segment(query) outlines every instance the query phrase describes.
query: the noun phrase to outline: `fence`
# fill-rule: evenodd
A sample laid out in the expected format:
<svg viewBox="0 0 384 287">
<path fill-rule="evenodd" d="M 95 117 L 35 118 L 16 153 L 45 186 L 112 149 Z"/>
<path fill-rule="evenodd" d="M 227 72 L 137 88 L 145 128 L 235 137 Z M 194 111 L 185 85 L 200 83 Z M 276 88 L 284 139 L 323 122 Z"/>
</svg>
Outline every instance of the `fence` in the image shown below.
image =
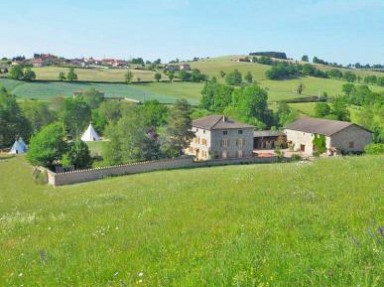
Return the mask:
<svg viewBox="0 0 384 287">
<path fill-rule="evenodd" d="M 161 170 L 165 170 L 185 168 L 203 167 L 227 165 L 259 163 L 269 163 L 278 161 L 277 157 L 261 158 L 256 157 L 248 158 L 231 159 L 221 160 L 213 160 L 197 162 L 193 161 L 193 157 L 180 157 L 182 158 L 163 160 L 153 161 L 130 164 L 112 166 L 108 167 L 74 171 L 57 173 L 51 171 L 43 168 L 39 168 L 47 173 L 48 183 L 54 186 L 58 186 L 77 183 L 92 181 L 107 177 L 132 174 Z"/>
</svg>

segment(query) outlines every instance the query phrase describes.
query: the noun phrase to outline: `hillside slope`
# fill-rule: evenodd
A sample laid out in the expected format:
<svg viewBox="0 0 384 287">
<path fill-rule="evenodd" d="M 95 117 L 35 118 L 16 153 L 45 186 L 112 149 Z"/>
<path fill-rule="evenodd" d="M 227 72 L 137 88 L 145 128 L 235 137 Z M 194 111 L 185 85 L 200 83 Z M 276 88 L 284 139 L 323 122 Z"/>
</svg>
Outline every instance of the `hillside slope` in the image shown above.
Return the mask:
<svg viewBox="0 0 384 287">
<path fill-rule="evenodd" d="M 0 163 L 0 280 L 4 285 L 53 286 L 106 286 L 306 286 L 380 286 L 384 284 L 382 273 L 384 266 L 384 241 L 382 228 L 384 224 L 384 180 L 381 171 L 384 156 L 322 159 L 309 163 L 233 166 L 157 172 L 108 179 L 91 183 L 55 188 L 37 185 L 32 180 L 32 169 L 21 156 Z"/>
</svg>

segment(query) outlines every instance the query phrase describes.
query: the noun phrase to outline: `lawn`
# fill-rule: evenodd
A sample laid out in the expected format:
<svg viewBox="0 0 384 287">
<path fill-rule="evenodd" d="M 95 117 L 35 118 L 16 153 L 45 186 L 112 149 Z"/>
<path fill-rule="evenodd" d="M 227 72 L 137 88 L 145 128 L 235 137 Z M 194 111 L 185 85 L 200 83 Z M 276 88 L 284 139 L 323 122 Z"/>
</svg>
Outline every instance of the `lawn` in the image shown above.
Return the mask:
<svg viewBox="0 0 384 287">
<path fill-rule="evenodd" d="M 384 156 L 342 157 L 299 163 L 232 166 L 155 172 L 107 179 L 95 182 L 56 188 L 34 184 L 32 177 L 33 170 L 21 156 L 0 162 L 0 282 L 6 286 L 266 286 L 383 286 L 384 250 L 384 180 L 381 172 Z"/>
</svg>

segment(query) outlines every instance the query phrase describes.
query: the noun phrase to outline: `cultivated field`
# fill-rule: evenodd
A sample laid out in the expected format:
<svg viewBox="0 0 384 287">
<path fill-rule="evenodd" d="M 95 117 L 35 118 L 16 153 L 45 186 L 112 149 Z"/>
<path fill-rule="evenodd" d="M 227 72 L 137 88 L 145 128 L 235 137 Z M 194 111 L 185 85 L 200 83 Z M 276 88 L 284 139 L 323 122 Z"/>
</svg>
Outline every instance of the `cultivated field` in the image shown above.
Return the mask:
<svg viewBox="0 0 384 287">
<path fill-rule="evenodd" d="M 282 164 L 233 166 L 158 172 L 107 179 L 91 183 L 56 188 L 34 184 L 32 177 L 33 168 L 21 157 L 0 161 L 0 283 L 6 286 L 280 286 L 383 286 L 384 252 L 384 179 L 381 172 L 384 156 L 325 158 L 314 162 Z"/>
<path fill-rule="evenodd" d="M 192 104 L 198 104 L 199 100 L 199 95 L 197 91 L 204 86 L 201 84 L 185 83 L 178 82 L 170 83 L 134 84 L 129 85 L 113 83 L 112 84 L 90 83 L 81 83 L 45 82 L 23 82 L 6 79 L 0 79 L 0 83 L 12 93 L 16 95 L 20 98 L 31 98 L 45 100 L 49 100 L 57 96 L 72 96 L 74 92 L 94 88 L 104 92 L 106 97 L 126 97 L 141 101 L 156 99 L 163 103 L 173 103 L 180 98 L 185 98 Z"/>
<path fill-rule="evenodd" d="M 118 69 L 96 68 L 89 69 L 83 68 L 75 68 L 75 72 L 78 76 L 78 81 L 92 81 L 115 82 L 120 82 L 120 83 L 125 81 L 125 75 L 128 69 Z M 42 67 L 38 68 L 33 68 L 36 74 L 36 78 L 39 80 L 57 80 L 60 72 L 68 73 L 69 68 L 57 67 Z M 142 81 L 154 81 L 155 71 L 129 69 L 133 74 L 133 82 L 137 81 L 137 77 Z M 166 78 L 163 74 L 162 78 Z"/>
</svg>

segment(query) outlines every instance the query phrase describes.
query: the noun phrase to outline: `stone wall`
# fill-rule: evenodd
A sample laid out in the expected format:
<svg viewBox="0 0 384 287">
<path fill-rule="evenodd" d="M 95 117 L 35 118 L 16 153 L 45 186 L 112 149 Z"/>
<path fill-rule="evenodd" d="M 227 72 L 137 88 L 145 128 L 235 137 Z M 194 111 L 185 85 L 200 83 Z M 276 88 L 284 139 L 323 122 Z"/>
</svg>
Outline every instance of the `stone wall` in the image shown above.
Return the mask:
<svg viewBox="0 0 384 287">
<path fill-rule="evenodd" d="M 79 170 L 70 172 L 56 173 L 43 168 L 39 169 L 46 171 L 48 176 L 48 183 L 54 186 L 58 186 L 77 183 L 86 182 L 102 179 L 106 177 L 124 175 L 140 173 L 161 170 L 201 167 L 228 165 L 260 163 L 270 163 L 279 161 L 277 157 L 261 158 L 255 157 L 220 160 L 214 160 L 194 162 L 192 157 L 182 157 L 182 158 L 138 163 L 132 164 L 120 165 L 102 168 L 83 170 Z"/>
</svg>

